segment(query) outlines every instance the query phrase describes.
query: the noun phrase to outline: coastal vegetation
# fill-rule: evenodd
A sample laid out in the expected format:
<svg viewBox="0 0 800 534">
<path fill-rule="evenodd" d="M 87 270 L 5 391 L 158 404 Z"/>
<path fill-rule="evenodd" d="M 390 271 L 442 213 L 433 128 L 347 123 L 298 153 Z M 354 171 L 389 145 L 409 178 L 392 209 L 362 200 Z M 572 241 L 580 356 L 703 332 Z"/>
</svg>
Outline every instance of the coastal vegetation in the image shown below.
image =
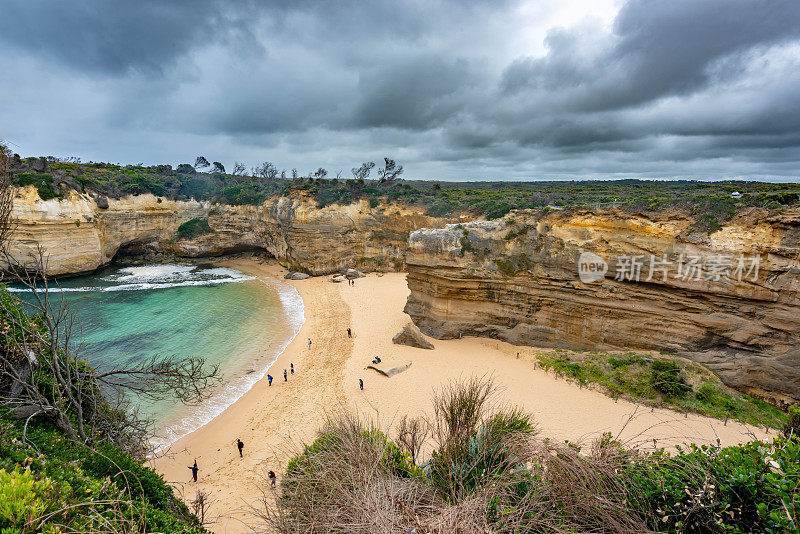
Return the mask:
<svg viewBox="0 0 800 534">
<path fill-rule="evenodd" d="M 341 170 L 332 177 L 324 167 L 301 175 L 296 169 L 279 171 L 273 163 L 265 162 L 249 171 L 238 162 L 229 173 L 219 161 L 205 166 L 208 160 L 200 156 L 194 165 L 182 164 L 175 168 L 169 165 L 122 165 L 53 158 L 21 158 L 15 155 L 11 160 L 14 185 L 34 185 L 43 199 L 61 198 L 70 190 L 113 198 L 148 193 L 170 199 L 196 199 L 235 205 L 257 205 L 274 196 L 307 195 L 314 199 L 319 207 L 365 200 L 374 208 L 382 201 L 389 203 L 399 202 L 424 207 L 428 215 L 445 216 L 460 213 L 492 219 L 501 217 L 514 209 L 534 209 L 615 208 L 632 212 L 658 212 L 672 209 L 682 211 L 696 220 L 692 231 L 711 233 L 744 208 L 752 207 L 777 210 L 800 203 L 800 184 L 745 181 L 637 180 L 516 182 L 436 182 L 401 179 L 403 168 L 388 157 L 377 169 L 374 162 L 366 162 L 351 170 L 352 177 L 343 176 Z M 369 179 L 373 171 L 376 179 Z"/>
<path fill-rule="evenodd" d="M 585 447 L 570 442 L 560 443 L 538 436 L 533 418 L 516 408 L 497 405 L 492 381 L 477 379 L 443 388 L 434 398 L 433 416 L 422 419 L 402 419 L 394 440 L 387 439 L 374 423 L 347 415 L 331 419 L 314 442 L 289 461 L 282 487 L 274 500 L 266 499 L 260 517 L 276 532 L 407 532 L 518 533 L 659 532 L 692 533 L 755 532 L 772 533 L 797 531 L 800 507 L 800 440 L 797 435 L 800 410 L 794 407 L 793 418 L 773 440 L 726 447 L 711 445 L 666 448 L 625 443 L 607 432 Z"/>
<path fill-rule="evenodd" d="M 723 420 L 736 420 L 761 427 L 781 428 L 787 420 L 787 414 L 768 403 L 727 387 L 707 368 L 698 363 L 667 355 L 640 354 L 635 352 L 614 353 L 600 352 L 579 352 L 556 349 L 553 353 L 537 355 L 538 364 L 545 370 L 582 386 L 593 386 L 616 398 L 622 397 L 648 406 L 667 407 L 684 413 L 691 412 Z"/>
</svg>

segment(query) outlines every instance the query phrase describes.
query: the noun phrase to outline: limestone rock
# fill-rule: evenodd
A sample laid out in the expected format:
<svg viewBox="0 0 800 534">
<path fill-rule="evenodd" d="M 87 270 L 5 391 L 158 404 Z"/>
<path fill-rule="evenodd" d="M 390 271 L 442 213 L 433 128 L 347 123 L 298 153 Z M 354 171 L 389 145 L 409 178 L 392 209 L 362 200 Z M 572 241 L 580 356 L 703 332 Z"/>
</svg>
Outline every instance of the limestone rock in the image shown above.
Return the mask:
<svg viewBox="0 0 800 534">
<path fill-rule="evenodd" d="M 588 350 L 619 349 L 661 350 L 685 356 L 712 368 L 726 384 L 776 401 L 800 399 L 800 270 L 796 256 L 800 241 L 800 208 L 791 208 L 773 216 L 762 210 L 737 216 L 712 235 L 689 236 L 693 218 L 672 214 L 649 217 L 613 211 L 549 212 L 519 211 L 497 221 L 478 221 L 411 233 L 406 258 L 410 293 L 405 310 L 425 334 L 443 340 L 463 335 L 493 337 L 515 344 Z M 598 279 L 582 281 L 580 260 L 595 255 L 607 262 Z M 697 277 L 678 276 L 677 262 L 692 257 L 704 257 L 704 275 Z M 755 254 L 759 259 L 759 273 L 738 279 L 734 272 L 741 257 L 750 268 Z M 650 278 L 650 262 L 664 260 L 673 262 L 666 275 L 657 269 Z M 640 269 L 639 282 L 626 267 L 625 258 L 636 258 Z M 716 261 L 728 271 L 710 271 Z"/>
<path fill-rule="evenodd" d="M 343 275 L 336 275 L 331 278 L 331 280 L 332 282 L 337 283 L 341 283 L 347 280 Z"/>
<path fill-rule="evenodd" d="M 310 276 L 309 274 L 298 272 L 289 272 L 291 273 L 287 273 L 284 277 L 285 279 L 294 280 L 303 280 L 309 278 Z"/>
<path fill-rule="evenodd" d="M 352 279 L 361 278 L 365 276 L 363 273 L 357 270 L 352 268 L 345 269 L 343 275 L 348 279 Z"/>
<path fill-rule="evenodd" d="M 400 364 L 382 363 L 384 362 L 377 364 L 371 364 L 367 366 L 368 369 L 372 369 L 390 378 L 395 375 L 403 372 L 411 366 L 411 361 L 404 364 Z"/>
<path fill-rule="evenodd" d="M 426 349 L 434 349 L 434 346 L 426 339 L 418 327 L 410 322 L 404 326 L 402 330 L 395 335 L 392 339 L 393 343 Z"/>
<path fill-rule="evenodd" d="M 282 262 L 314 275 L 332 274 L 353 268 L 351 275 L 362 276 L 353 267 L 376 271 L 402 269 L 408 232 L 419 228 L 442 225 L 448 220 L 426 216 L 423 208 L 380 205 L 372 209 L 366 199 L 347 205 L 333 205 L 318 209 L 315 199 L 303 194 L 268 199 L 260 206 L 212 205 L 208 202 L 173 201 L 147 194 L 116 199 L 69 191 L 64 199 L 41 200 L 33 185 L 18 190 L 14 201 L 13 216 L 17 225 L 11 252 L 22 258 L 35 253 L 36 245 L 43 244 L 49 256 L 47 275 L 60 276 L 90 272 L 110 262 L 117 254 L 142 241 L 152 241 L 162 250 L 164 258 L 209 257 L 242 252 L 267 252 Z M 189 239 L 175 240 L 176 231 L 181 224 L 195 218 L 207 219 L 214 232 Z"/>
</svg>

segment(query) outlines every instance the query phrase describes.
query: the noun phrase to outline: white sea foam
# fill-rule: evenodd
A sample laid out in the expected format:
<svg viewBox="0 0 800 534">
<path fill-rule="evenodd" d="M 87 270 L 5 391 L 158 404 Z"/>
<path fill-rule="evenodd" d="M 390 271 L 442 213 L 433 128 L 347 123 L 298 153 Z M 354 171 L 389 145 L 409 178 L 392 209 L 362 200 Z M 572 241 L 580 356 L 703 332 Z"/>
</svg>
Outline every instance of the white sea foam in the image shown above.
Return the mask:
<svg viewBox="0 0 800 534">
<path fill-rule="evenodd" d="M 222 267 L 205 269 L 194 266 L 171 264 L 163 265 L 149 265 L 123 268 L 116 272 L 100 279 L 105 282 L 109 282 L 113 285 L 98 285 L 79 287 L 61 287 L 52 283 L 47 290 L 52 293 L 108 292 L 152 290 L 191 286 L 208 286 L 252 280 L 256 278 L 231 269 Z M 27 292 L 28 288 L 10 287 L 9 291 L 18 293 Z"/>
<path fill-rule="evenodd" d="M 158 449 L 164 448 L 208 423 L 237 401 L 257 383 L 266 376 L 271 366 L 285 349 L 296 337 L 305 321 L 304 306 L 303 300 L 295 288 L 291 285 L 275 279 L 267 281 L 259 279 L 262 284 L 276 291 L 285 312 L 290 334 L 270 355 L 262 360 L 262 368 L 254 372 L 234 378 L 210 399 L 201 406 L 195 407 L 190 414 L 183 417 L 180 422 L 163 430 L 164 436 L 153 440 L 153 445 Z"/>
</svg>

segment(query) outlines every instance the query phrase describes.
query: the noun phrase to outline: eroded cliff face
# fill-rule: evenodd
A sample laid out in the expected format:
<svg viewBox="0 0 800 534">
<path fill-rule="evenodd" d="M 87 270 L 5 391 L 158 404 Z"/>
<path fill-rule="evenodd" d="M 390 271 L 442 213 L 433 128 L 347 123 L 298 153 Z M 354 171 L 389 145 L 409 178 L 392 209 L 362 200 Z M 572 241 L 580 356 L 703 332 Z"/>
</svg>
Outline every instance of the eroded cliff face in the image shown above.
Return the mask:
<svg viewBox="0 0 800 534">
<path fill-rule="evenodd" d="M 13 215 L 16 225 L 11 248 L 15 257 L 21 260 L 34 254 L 40 244 L 47 254 L 47 274 L 57 276 L 89 272 L 110 262 L 121 249 L 149 258 L 200 257 L 217 256 L 243 250 L 261 249 L 268 252 L 288 267 L 317 275 L 336 272 L 344 268 L 355 267 L 365 270 L 396 270 L 404 268 L 404 252 L 409 232 L 422 227 L 445 225 L 446 220 L 427 217 L 418 208 L 382 205 L 371 208 L 367 200 L 346 206 L 334 205 L 319 209 L 313 200 L 302 195 L 270 199 L 260 206 L 227 206 L 198 202 L 168 201 L 148 194 L 108 200 L 108 207 L 100 206 L 94 198 L 72 192 L 64 199 L 41 200 L 33 187 L 19 189 L 15 198 Z M 192 239 L 179 239 L 176 232 L 181 224 L 195 218 L 208 220 L 211 232 Z"/>
<path fill-rule="evenodd" d="M 800 400 L 800 209 L 769 216 L 766 211 L 751 209 L 708 237 L 687 234 L 694 221 L 678 214 L 655 219 L 614 212 L 516 212 L 498 221 L 480 221 L 433 230 L 424 229 L 411 233 L 406 258 L 410 294 L 405 310 L 425 333 L 437 338 L 452 338 L 461 335 L 491 336 L 517 344 L 578 349 L 655 349 L 684 355 L 709 366 L 729 385 L 775 400 Z"/>
<path fill-rule="evenodd" d="M 209 212 L 208 203 L 160 200 L 150 194 L 109 200 L 107 208 L 101 209 L 92 197 L 70 191 L 65 199 L 41 200 L 33 186 L 19 189 L 14 199 L 12 216 L 15 226 L 11 238 L 11 253 L 17 262 L 29 263 L 37 256 L 37 247 L 41 246 L 46 258 L 47 274 L 56 276 L 89 272 L 109 262 L 123 245 L 161 239 L 174 235 L 180 224 L 194 218 L 203 217 Z"/>
</svg>

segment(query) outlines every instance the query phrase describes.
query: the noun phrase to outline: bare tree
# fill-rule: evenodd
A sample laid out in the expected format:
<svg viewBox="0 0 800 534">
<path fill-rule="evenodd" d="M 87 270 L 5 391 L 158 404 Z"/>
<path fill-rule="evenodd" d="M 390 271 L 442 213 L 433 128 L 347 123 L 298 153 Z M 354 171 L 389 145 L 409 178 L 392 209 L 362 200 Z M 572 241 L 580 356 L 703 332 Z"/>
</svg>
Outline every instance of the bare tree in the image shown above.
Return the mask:
<svg viewBox="0 0 800 534">
<path fill-rule="evenodd" d="M 24 304 L 6 292 L 0 299 L 0 319 L 11 334 L 5 337 L 6 346 L 0 350 L 0 375 L 2 402 L 10 407 L 13 415 L 27 421 L 36 416 L 47 417 L 70 439 L 86 443 L 100 435 L 111 439 L 135 453 L 143 454 L 150 423 L 126 413 L 125 392 L 152 399 L 163 399 L 171 396 L 184 403 L 199 403 L 208 398 L 212 386 L 220 380 L 218 366 L 206 366 L 204 358 L 153 357 L 144 361 L 117 368 L 95 370 L 80 357 L 79 344 L 72 339 L 76 320 L 63 296 L 54 299 L 47 276 L 47 259 L 43 248 L 39 246 L 35 255 L 22 261 L 5 250 L 4 255 L 8 270 L 14 279 L 29 291 L 30 299 Z"/>
<path fill-rule="evenodd" d="M 270 162 L 265 162 L 260 165 L 254 168 L 253 169 L 253 176 L 261 178 L 267 180 L 273 180 L 278 176 L 278 171 L 276 167 Z"/>
<path fill-rule="evenodd" d="M 292 180 L 297 180 L 298 176 L 298 172 L 296 168 L 294 168 L 291 170 L 291 174 Z"/>
<path fill-rule="evenodd" d="M 287 172 L 285 169 L 281 171 L 280 175 L 280 179 L 282 180 L 286 180 L 287 178 Z"/>
<path fill-rule="evenodd" d="M 355 180 L 366 180 L 369 176 L 371 171 L 375 166 L 375 162 L 365 162 L 359 167 L 351 169 L 353 175 Z"/>
<path fill-rule="evenodd" d="M 403 167 L 397 165 L 395 161 L 388 158 L 384 158 L 384 167 L 378 169 L 379 179 L 379 183 L 385 183 L 395 181 L 403 172 Z"/>
<path fill-rule="evenodd" d="M 232 176 L 243 176 L 246 170 L 246 168 L 244 164 L 237 161 L 234 165 L 233 169 L 231 173 Z"/>
<path fill-rule="evenodd" d="M 316 177 L 319 180 L 324 180 L 328 173 L 329 172 L 325 169 L 320 167 L 313 174 L 312 172 L 312 176 Z"/>
</svg>

